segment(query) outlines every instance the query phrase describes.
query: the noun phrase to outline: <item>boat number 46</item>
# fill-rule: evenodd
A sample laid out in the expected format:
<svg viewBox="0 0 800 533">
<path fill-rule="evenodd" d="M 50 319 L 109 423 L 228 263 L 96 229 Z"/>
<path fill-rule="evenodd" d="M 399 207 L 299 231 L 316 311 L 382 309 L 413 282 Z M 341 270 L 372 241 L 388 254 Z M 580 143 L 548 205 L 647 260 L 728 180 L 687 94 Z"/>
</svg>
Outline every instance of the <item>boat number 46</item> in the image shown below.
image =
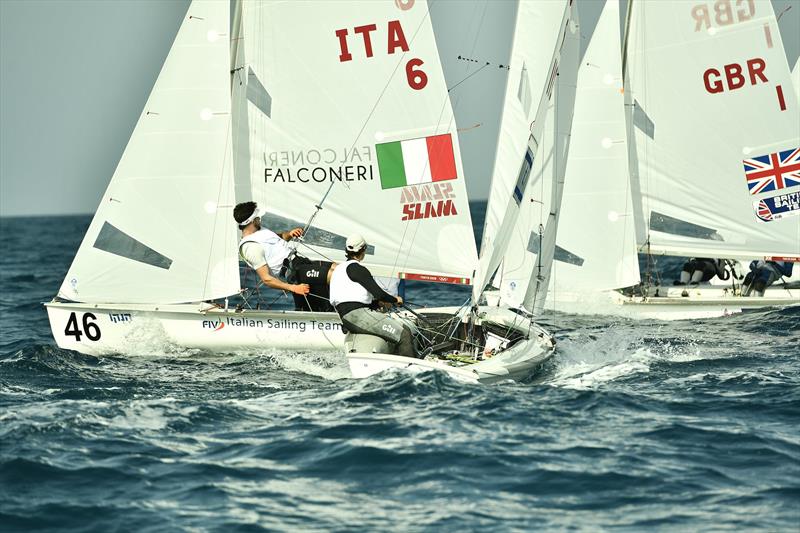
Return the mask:
<svg viewBox="0 0 800 533">
<path fill-rule="evenodd" d="M 99 326 L 95 323 L 96 317 L 93 313 L 83 313 L 81 321 L 82 327 L 82 331 L 79 325 L 77 316 L 75 312 L 72 312 L 68 320 L 64 331 L 65 335 L 75 337 L 76 341 L 80 342 L 83 335 L 84 335 L 91 341 L 98 341 L 101 337 L 101 332 Z"/>
</svg>

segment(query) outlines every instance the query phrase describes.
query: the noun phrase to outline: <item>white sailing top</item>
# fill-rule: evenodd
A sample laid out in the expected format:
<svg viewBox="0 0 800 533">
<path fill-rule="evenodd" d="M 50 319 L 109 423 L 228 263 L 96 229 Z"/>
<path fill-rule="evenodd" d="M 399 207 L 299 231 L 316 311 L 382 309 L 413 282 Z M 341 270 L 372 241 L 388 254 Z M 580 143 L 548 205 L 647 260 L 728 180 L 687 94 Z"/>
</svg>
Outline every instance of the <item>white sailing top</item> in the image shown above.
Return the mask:
<svg viewBox="0 0 800 533">
<path fill-rule="evenodd" d="M 332 275 L 330 283 L 330 302 L 334 307 L 343 302 L 358 302 L 366 304 L 370 304 L 374 299 L 372 295 L 364 286 L 350 279 L 347 273 L 347 269 L 350 264 L 359 262 L 355 260 L 348 260 L 342 264 L 338 265 Z"/>
<path fill-rule="evenodd" d="M 241 257 L 249 266 L 255 270 L 262 267 L 266 264 L 273 276 L 278 277 L 284 261 L 290 254 L 291 250 L 285 240 L 274 232 L 268 229 L 262 229 L 245 237 L 240 241 L 239 248 Z"/>
</svg>

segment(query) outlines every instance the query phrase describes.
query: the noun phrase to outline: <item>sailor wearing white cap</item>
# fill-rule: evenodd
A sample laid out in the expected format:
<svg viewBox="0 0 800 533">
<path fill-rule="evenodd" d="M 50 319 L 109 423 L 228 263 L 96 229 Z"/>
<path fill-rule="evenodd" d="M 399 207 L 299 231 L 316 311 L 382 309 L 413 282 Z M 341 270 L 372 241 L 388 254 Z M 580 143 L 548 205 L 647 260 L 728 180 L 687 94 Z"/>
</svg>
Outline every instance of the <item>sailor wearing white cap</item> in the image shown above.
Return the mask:
<svg viewBox="0 0 800 533">
<path fill-rule="evenodd" d="M 403 297 L 390 295 L 377 284 L 368 269 L 360 264 L 367 252 L 367 241 L 359 234 L 352 234 L 347 238 L 345 249 L 347 261 L 339 265 L 332 275 L 330 285 L 330 301 L 339 314 L 346 329 L 352 332 L 378 336 L 396 345 L 399 356 L 416 357 L 411 330 L 401 321 L 372 309 L 373 303 L 403 305 Z"/>
</svg>

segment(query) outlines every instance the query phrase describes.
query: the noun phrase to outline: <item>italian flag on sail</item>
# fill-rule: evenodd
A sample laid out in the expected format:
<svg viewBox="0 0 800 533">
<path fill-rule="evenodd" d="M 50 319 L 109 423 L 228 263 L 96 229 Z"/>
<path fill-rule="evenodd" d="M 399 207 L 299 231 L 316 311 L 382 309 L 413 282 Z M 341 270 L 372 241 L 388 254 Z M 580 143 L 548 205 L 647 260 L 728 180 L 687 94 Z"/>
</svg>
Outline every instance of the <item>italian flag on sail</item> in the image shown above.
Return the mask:
<svg viewBox="0 0 800 533">
<path fill-rule="evenodd" d="M 450 133 L 428 137 L 378 144 L 376 150 L 382 189 L 388 189 L 426 183 L 456 179 L 457 175 L 452 142 Z"/>
</svg>

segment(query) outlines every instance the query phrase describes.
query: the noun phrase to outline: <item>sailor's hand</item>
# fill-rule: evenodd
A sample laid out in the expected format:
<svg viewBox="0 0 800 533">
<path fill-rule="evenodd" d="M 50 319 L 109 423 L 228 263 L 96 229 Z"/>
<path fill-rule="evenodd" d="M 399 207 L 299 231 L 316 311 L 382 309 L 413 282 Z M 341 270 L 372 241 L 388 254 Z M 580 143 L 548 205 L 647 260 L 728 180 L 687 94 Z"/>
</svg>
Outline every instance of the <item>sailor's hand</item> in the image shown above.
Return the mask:
<svg viewBox="0 0 800 533">
<path fill-rule="evenodd" d="M 403 298 L 400 296 L 396 296 L 396 305 L 402 306 L 404 302 Z"/>
<path fill-rule="evenodd" d="M 287 234 L 290 238 L 298 238 L 302 236 L 303 234 L 303 229 L 299 227 L 293 229 L 288 231 Z"/>
<path fill-rule="evenodd" d="M 307 284 L 297 284 L 292 286 L 292 292 L 299 295 L 307 295 L 310 291 L 310 286 Z"/>
</svg>

